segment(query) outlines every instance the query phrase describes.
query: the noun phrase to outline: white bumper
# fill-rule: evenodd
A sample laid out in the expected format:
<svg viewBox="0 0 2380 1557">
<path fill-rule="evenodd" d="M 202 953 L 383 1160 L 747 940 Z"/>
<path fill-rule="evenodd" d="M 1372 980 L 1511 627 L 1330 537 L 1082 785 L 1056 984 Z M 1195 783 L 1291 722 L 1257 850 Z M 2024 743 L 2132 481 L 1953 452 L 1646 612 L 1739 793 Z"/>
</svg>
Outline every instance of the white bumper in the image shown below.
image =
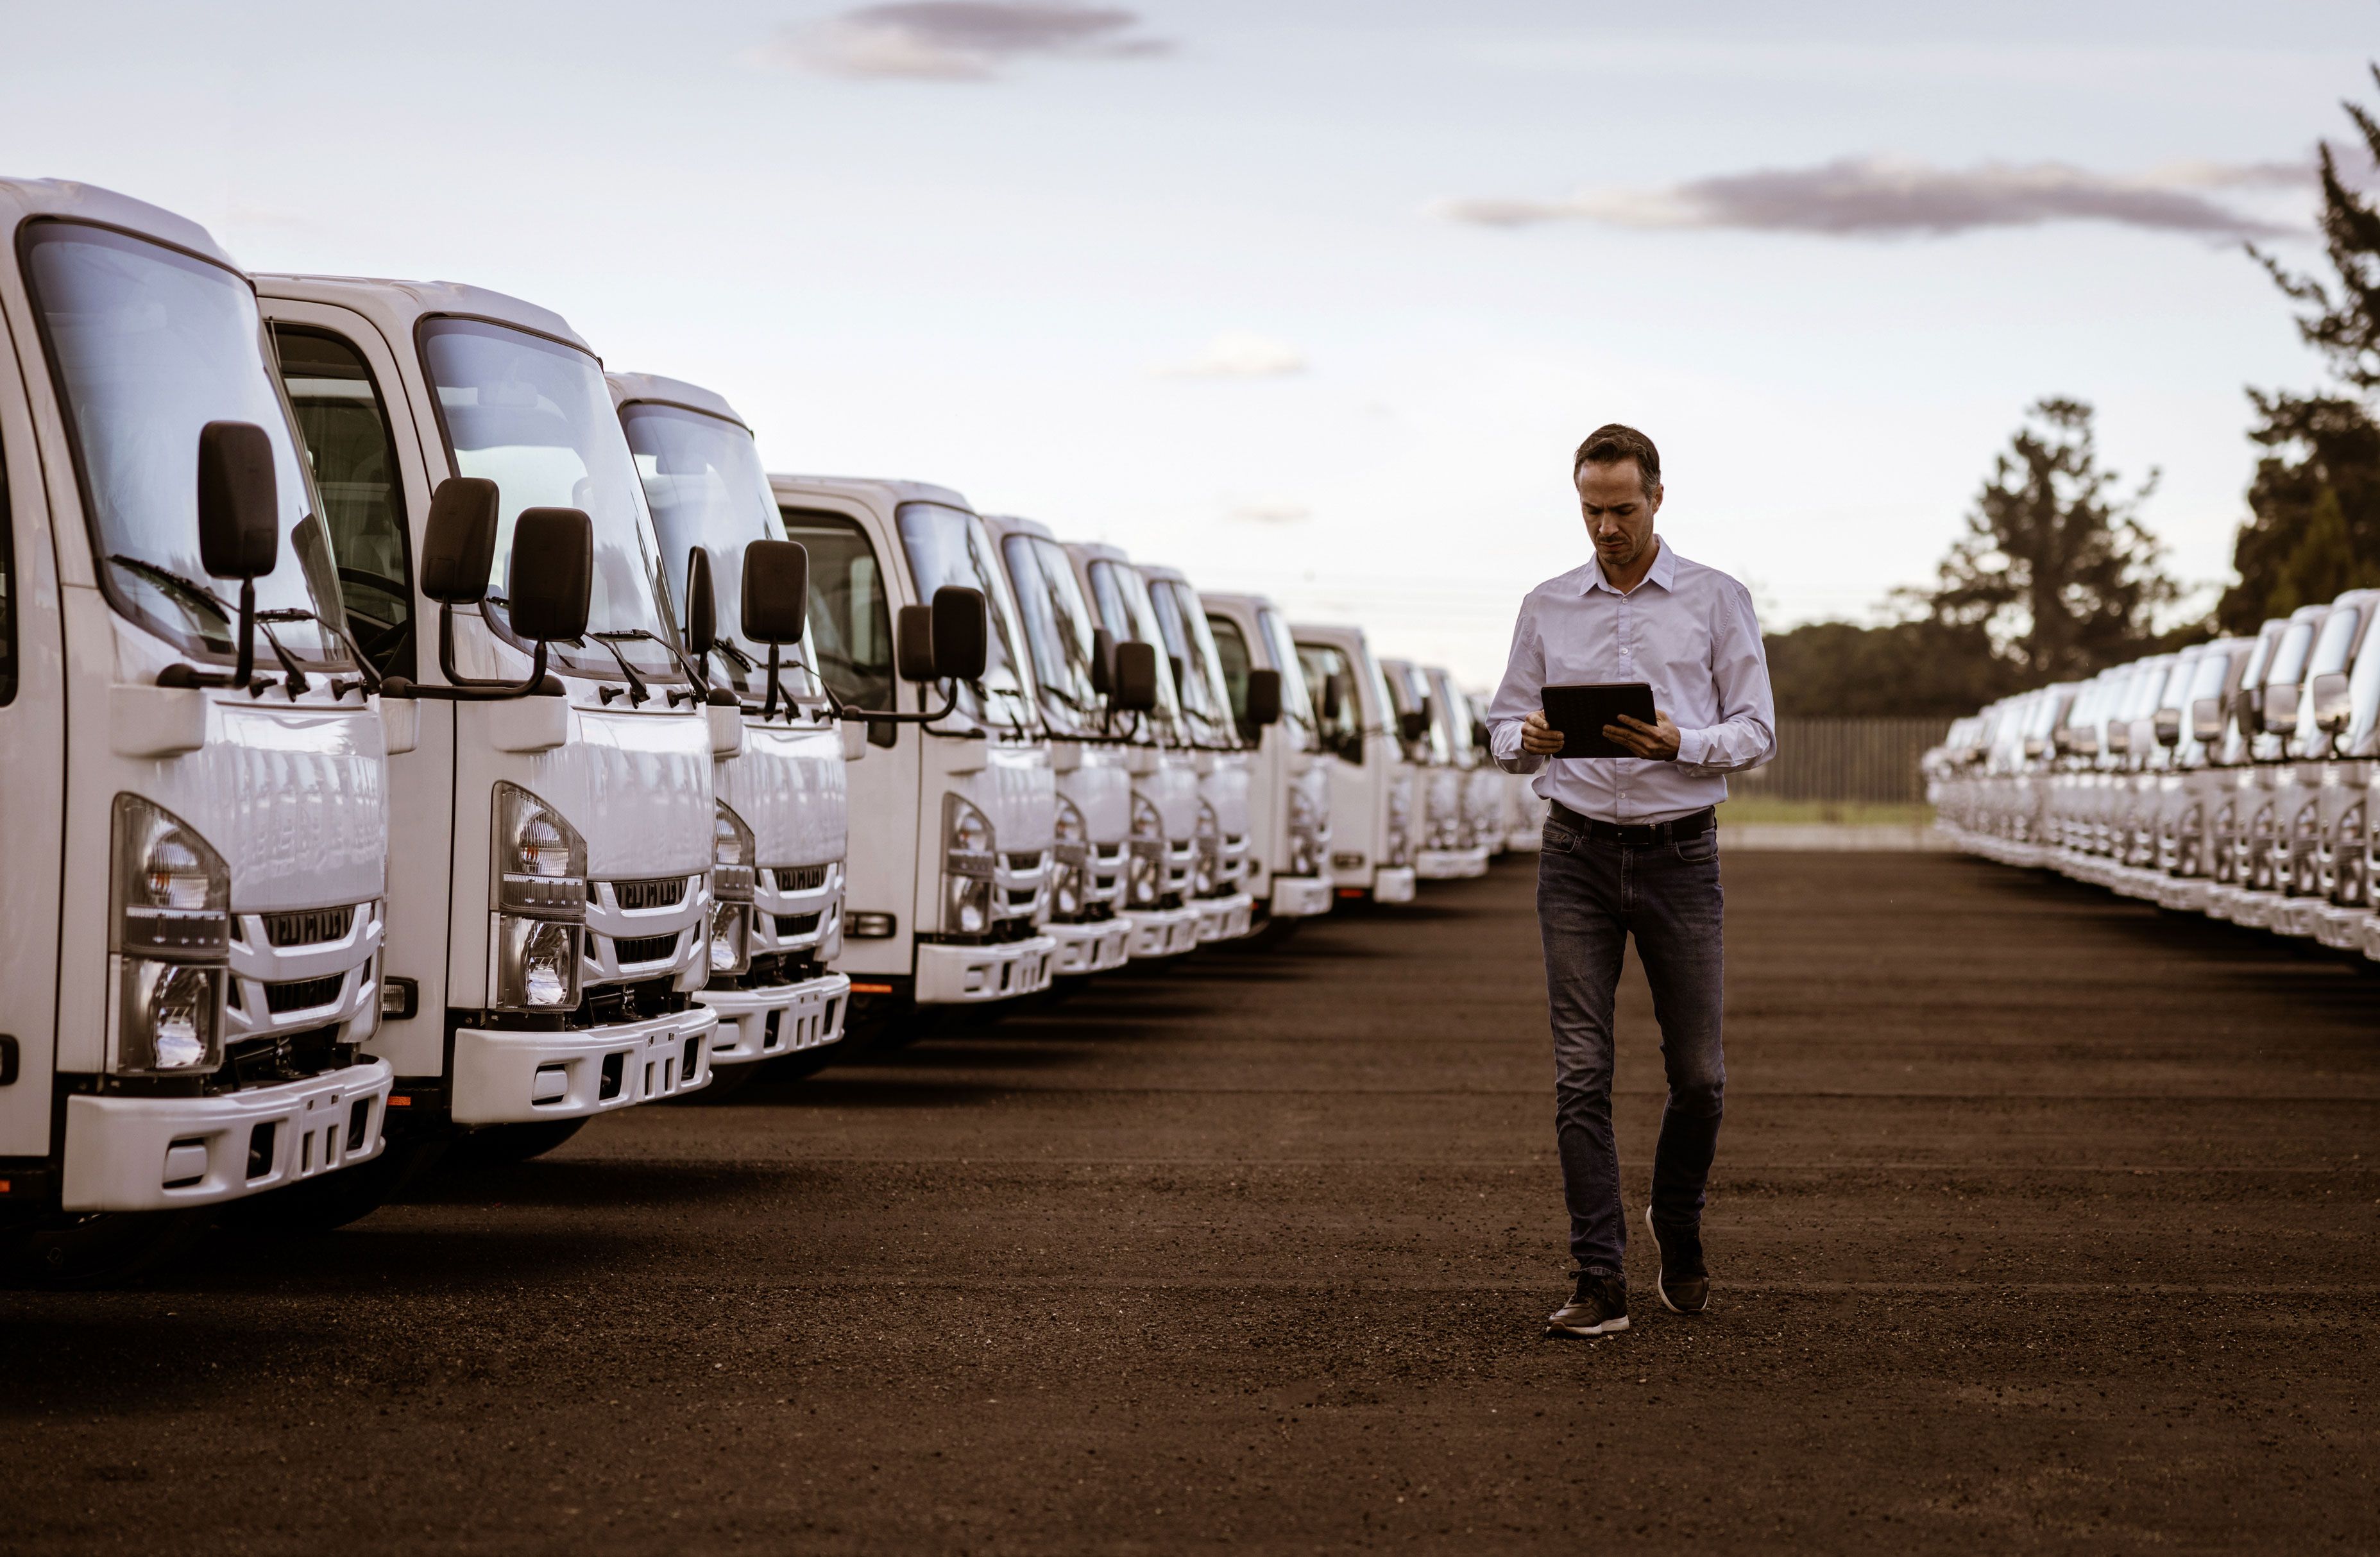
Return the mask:
<svg viewBox="0 0 2380 1557">
<path fill-rule="evenodd" d="M 832 973 L 802 982 L 748 990 L 706 989 L 697 998 L 718 1016 L 718 1025 L 708 1049 L 711 1065 L 744 1064 L 831 1044 L 841 1040 L 848 1004 L 850 979 L 842 973 Z"/>
<path fill-rule="evenodd" d="M 2371 916 L 2369 909 L 2325 904 L 2317 914 L 2314 931 L 2315 938 L 2321 944 L 2337 949 L 2362 952 L 2366 927 Z"/>
<path fill-rule="evenodd" d="M 1467 879 L 1485 875 L 1488 868 L 1488 852 L 1484 845 L 1466 850 L 1421 850 L 1415 857 L 1414 873 L 1418 879 L 1432 880 Z"/>
<path fill-rule="evenodd" d="M 1012 998 L 1047 989 L 1052 974 L 1058 943 L 1046 933 L 1024 941 L 979 945 L 929 943 L 916 948 L 915 1000 L 920 1004 L 978 1004 Z"/>
<path fill-rule="evenodd" d="M 714 1011 L 698 1004 L 683 1012 L 600 1028 L 548 1032 L 463 1028 L 455 1032 L 452 1118 L 458 1125 L 479 1125 L 587 1116 L 698 1089 L 710 1080 L 710 1042 L 720 1019 Z"/>
<path fill-rule="evenodd" d="M 2209 883 L 2205 898 L 2204 910 L 2210 917 L 2237 923 L 2242 899 L 2249 894 L 2238 886 L 2221 883 Z"/>
<path fill-rule="evenodd" d="M 2313 937 L 2319 925 L 2321 912 L 2330 905 L 2321 898 L 2301 896 L 2282 898 L 2275 902 L 2268 915 L 2267 927 L 2277 933 L 2297 937 Z"/>
<path fill-rule="evenodd" d="M 1200 944 L 1240 938 L 1249 933 L 1253 918 L 1254 900 L 1247 893 L 1238 893 L 1223 898 L 1194 900 L 1191 906 L 1196 913 L 1196 940 Z"/>
<path fill-rule="evenodd" d="M 1125 963 L 1131 955 L 1132 926 L 1123 918 L 1118 918 L 1092 923 L 1052 923 L 1043 927 L 1045 933 L 1056 943 L 1053 973 L 1062 976 L 1081 976 L 1110 970 Z"/>
<path fill-rule="evenodd" d="M 1333 889 L 1328 881 L 1311 877 L 1288 877 L 1276 875 L 1273 879 L 1269 905 L 1270 914 L 1281 918 L 1310 917 L 1329 913 L 1333 902 Z"/>
<path fill-rule="evenodd" d="M 1412 868 L 1383 868 L 1375 870 L 1372 891 L 1373 900 L 1377 903 L 1408 903 L 1414 901 L 1416 894 L 1416 875 Z"/>
<path fill-rule="evenodd" d="M 379 1154 L 393 1073 L 386 1062 L 374 1059 L 316 1077 L 219 1096 L 169 1099 L 77 1095 L 67 1102 L 62 1209 L 79 1211 L 124 1211 L 176 1209 L 230 1201 L 367 1161 Z"/>
<path fill-rule="evenodd" d="M 1136 960 L 1172 956 L 1195 949 L 1198 943 L 1198 909 L 1187 906 L 1176 909 L 1126 910 L 1123 917 L 1130 927 L 1130 955 Z"/>
</svg>

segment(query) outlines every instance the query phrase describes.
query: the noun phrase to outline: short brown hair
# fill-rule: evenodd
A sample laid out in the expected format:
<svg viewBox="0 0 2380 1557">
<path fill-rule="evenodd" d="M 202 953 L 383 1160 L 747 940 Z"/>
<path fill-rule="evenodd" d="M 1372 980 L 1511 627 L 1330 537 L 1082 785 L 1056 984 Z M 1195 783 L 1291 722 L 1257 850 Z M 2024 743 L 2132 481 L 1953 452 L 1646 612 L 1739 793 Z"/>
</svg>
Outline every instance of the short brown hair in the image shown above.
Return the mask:
<svg viewBox="0 0 2380 1557">
<path fill-rule="evenodd" d="M 1578 447 L 1573 459 L 1573 481 L 1580 468 L 1590 464 L 1604 465 L 1633 460 L 1639 468 L 1641 490 L 1648 500 L 1661 484 L 1659 456 L 1652 441 L 1640 431 L 1623 424 L 1612 423 L 1597 428 Z"/>
</svg>

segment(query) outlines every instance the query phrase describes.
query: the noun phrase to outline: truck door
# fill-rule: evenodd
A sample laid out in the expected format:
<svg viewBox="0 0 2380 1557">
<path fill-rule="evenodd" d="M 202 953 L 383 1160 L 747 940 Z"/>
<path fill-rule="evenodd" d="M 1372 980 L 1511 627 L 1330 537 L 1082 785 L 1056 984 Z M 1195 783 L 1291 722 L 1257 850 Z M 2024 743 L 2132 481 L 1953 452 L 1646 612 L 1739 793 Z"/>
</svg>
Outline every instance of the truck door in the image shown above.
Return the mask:
<svg viewBox="0 0 2380 1557">
<path fill-rule="evenodd" d="M 0 319 L 0 1157 L 42 1157 L 49 1154 L 62 890 L 66 717 L 61 606 L 45 500 L 28 401 L 5 319 Z M 94 731 L 105 731 L 105 712 L 92 714 Z M 92 860 L 83 868 L 103 874 L 107 861 Z"/>
</svg>

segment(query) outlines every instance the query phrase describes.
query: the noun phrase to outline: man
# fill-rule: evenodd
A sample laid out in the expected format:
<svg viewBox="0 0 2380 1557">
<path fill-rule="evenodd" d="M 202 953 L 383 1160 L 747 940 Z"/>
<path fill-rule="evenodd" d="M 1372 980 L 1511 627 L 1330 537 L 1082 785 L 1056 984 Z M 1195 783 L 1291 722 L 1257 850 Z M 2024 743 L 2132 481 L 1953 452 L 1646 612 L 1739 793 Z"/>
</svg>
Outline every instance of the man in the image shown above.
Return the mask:
<svg viewBox="0 0 2380 1557">
<path fill-rule="evenodd" d="M 1625 941 L 1633 933 L 1655 1001 L 1669 1088 L 1655 1159 L 1647 1222 L 1658 1251 L 1656 1294 L 1675 1313 L 1700 1313 L 1709 1292 L 1699 1223 L 1722 1110 L 1722 906 L 1714 807 L 1728 797 L 1724 774 L 1762 764 L 1775 753 L 1774 709 L 1761 638 L 1749 593 L 1736 579 L 1680 556 L 1654 533 L 1663 494 L 1658 450 L 1641 432 L 1614 423 L 1597 430 L 1575 451 L 1572 477 L 1595 556 L 1585 566 L 1538 586 L 1522 603 L 1506 673 L 1489 709 L 1493 754 L 1508 772 L 1538 773 L 1533 788 L 1551 803 L 1539 865 L 1538 903 L 1556 1060 L 1557 1139 L 1576 1265 L 1573 1296 L 1548 1320 L 1548 1335 L 1592 1336 L 1626 1330 L 1625 1239 L 1611 1113 L 1615 1000 Z M 1601 733 L 1634 755 L 1619 759 L 1562 759 L 1563 737 L 1541 711 L 1546 685 L 1649 683 L 1658 715 L 1651 724 L 1628 716 Z"/>
</svg>

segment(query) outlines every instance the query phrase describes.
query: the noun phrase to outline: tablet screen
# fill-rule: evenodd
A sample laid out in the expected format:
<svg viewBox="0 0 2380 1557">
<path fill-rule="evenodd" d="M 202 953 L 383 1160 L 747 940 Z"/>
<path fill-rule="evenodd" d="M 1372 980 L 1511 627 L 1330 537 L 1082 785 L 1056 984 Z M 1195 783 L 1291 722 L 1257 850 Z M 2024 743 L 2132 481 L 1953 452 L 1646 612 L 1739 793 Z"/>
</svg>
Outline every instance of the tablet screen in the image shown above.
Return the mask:
<svg viewBox="0 0 2380 1557">
<path fill-rule="evenodd" d="M 1543 688 L 1543 705 L 1548 724 L 1566 737 L 1559 758 L 1629 758 L 1637 755 L 1609 741 L 1602 733 L 1604 726 L 1617 724 L 1623 713 L 1651 725 L 1658 719 L 1649 683 L 1550 685 Z"/>
</svg>

